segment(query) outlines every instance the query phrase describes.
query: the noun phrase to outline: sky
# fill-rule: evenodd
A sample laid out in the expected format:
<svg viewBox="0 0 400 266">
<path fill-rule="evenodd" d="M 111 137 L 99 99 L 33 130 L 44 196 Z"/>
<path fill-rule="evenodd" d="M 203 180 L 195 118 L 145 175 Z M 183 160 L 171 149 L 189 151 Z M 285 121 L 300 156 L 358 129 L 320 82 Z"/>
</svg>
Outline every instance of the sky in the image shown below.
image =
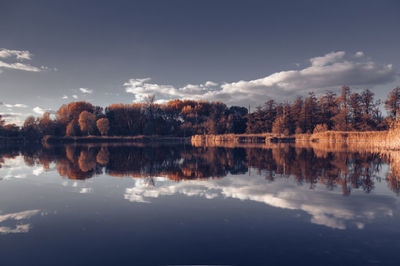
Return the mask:
<svg viewBox="0 0 400 266">
<path fill-rule="evenodd" d="M 158 102 L 162 103 L 172 99 L 188 99 L 222 101 L 229 106 L 234 105 L 257 107 L 271 98 L 281 101 L 290 101 L 311 91 L 318 94 L 330 90 L 338 92 L 343 85 L 350 86 L 354 91 L 367 88 L 372 90 L 378 98 L 384 99 L 389 91 L 400 84 L 399 74 L 400 58 L 400 1 L 339 1 L 166 1 L 38 1 L 0 0 L 0 114 L 10 122 L 21 124 L 27 115 L 41 116 L 45 111 L 55 112 L 62 104 L 83 100 L 104 107 L 113 103 L 125 103 L 140 102 L 148 95 L 154 94 Z"/>
</svg>

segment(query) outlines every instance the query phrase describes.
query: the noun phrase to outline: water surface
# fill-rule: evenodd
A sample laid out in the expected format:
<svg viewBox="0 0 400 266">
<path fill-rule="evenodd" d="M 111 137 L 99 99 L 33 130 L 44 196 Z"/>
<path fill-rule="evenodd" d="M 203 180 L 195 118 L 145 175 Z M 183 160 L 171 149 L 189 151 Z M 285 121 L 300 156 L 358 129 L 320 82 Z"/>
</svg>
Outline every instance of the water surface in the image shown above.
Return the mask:
<svg viewBox="0 0 400 266">
<path fill-rule="evenodd" d="M 394 157 L 375 152 L 342 148 L 330 149 L 286 145 L 232 148 L 216 147 L 196 147 L 188 145 L 102 145 L 7 148 L 0 148 L 0 251 L 2 265 L 89 265 L 231 264 L 236 265 L 262 264 L 278 265 L 398 265 L 400 241 L 399 179 Z"/>
</svg>

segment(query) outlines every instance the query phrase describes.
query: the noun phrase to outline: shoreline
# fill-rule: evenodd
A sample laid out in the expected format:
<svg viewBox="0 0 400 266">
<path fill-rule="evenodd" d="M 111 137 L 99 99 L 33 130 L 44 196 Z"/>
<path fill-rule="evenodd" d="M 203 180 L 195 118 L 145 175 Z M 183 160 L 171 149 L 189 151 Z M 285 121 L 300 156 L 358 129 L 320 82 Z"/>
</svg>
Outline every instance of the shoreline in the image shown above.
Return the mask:
<svg viewBox="0 0 400 266">
<path fill-rule="evenodd" d="M 0 145 L 27 144 L 35 143 L 50 144 L 97 143 L 178 143 L 191 144 L 195 146 L 203 145 L 216 146 L 223 144 L 231 146 L 252 145 L 283 143 L 342 143 L 346 144 L 355 143 L 365 146 L 393 149 L 400 149 L 400 135 L 394 130 L 388 130 L 386 131 L 328 131 L 311 134 L 297 134 L 286 136 L 272 133 L 252 134 L 246 134 L 194 135 L 190 137 L 162 136 L 155 135 L 151 136 L 144 135 L 132 136 L 78 136 L 70 137 L 50 136 L 52 135 L 45 136 L 41 139 L 31 140 L 20 137 L 0 137 Z"/>
<path fill-rule="evenodd" d="M 400 135 L 394 130 L 387 130 L 385 131 L 328 131 L 311 134 L 296 134 L 287 136 L 269 133 L 261 134 L 239 134 L 209 135 L 196 135 L 192 136 L 191 141 L 192 144 L 197 146 L 202 145 L 219 146 L 223 144 L 232 146 L 233 145 L 263 144 L 276 143 L 329 143 L 352 144 L 358 144 L 360 145 L 394 150 L 400 148 Z"/>
</svg>

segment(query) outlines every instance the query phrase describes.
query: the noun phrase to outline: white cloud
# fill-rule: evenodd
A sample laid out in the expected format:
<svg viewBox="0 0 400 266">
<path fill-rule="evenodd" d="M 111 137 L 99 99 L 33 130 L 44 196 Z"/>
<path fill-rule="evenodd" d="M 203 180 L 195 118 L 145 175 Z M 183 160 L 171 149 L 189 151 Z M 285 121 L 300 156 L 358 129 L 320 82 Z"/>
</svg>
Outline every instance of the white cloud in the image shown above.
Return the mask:
<svg viewBox="0 0 400 266">
<path fill-rule="evenodd" d="M 93 92 L 93 90 L 88 88 L 79 88 L 80 91 L 85 94 L 92 94 Z"/>
<path fill-rule="evenodd" d="M 62 98 L 63 99 L 68 99 L 68 96 L 67 95 L 63 95 Z"/>
<path fill-rule="evenodd" d="M 38 72 L 42 71 L 42 69 L 34 66 L 28 65 L 30 64 L 16 63 L 8 63 L 1 61 L 0 62 L 0 68 L 6 68 L 10 69 L 27 71 L 32 72 Z"/>
<path fill-rule="evenodd" d="M 14 104 L 14 107 L 21 108 L 26 108 L 29 106 L 25 104 Z"/>
<path fill-rule="evenodd" d="M 73 96 L 72 94 L 72 98 L 77 99 L 78 99 L 78 97 L 75 93 Z"/>
<path fill-rule="evenodd" d="M 38 166 L 40 167 L 34 167 L 36 168 L 32 170 L 32 174 L 36 176 L 38 176 L 45 172 L 45 168 L 44 170 L 43 166 Z"/>
<path fill-rule="evenodd" d="M 173 99 L 195 99 L 199 100 L 205 98 L 202 96 L 215 90 L 210 86 L 215 86 L 218 84 L 209 81 L 204 84 L 188 84 L 185 86 L 180 88 L 176 88 L 171 85 L 161 85 L 154 83 L 150 83 L 151 78 L 144 78 L 142 79 L 131 79 L 127 82 L 123 84 L 126 88 L 126 92 L 134 94 L 135 100 L 133 101 L 138 102 L 143 101 L 148 95 L 152 94 L 156 95 L 156 99 L 161 102 Z"/>
<path fill-rule="evenodd" d="M 50 113 L 51 114 L 55 114 L 55 112 L 53 110 L 49 109 L 44 109 L 38 106 L 37 106 L 32 109 L 34 113 L 41 115 L 42 115 L 46 112 Z"/>
<path fill-rule="evenodd" d="M 359 51 L 355 53 L 355 57 L 363 57 L 364 56 L 364 52 L 360 51 Z"/>
<path fill-rule="evenodd" d="M 38 106 L 37 106 L 32 109 L 36 114 L 43 115 L 46 111 L 42 108 Z"/>
<path fill-rule="evenodd" d="M 32 54 L 28 51 L 12 50 L 6 49 L 2 48 L 4 49 L 0 49 L 0 58 L 16 57 L 16 59 L 21 60 L 31 60 L 32 56 Z"/>
<path fill-rule="evenodd" d="M 12 62 L 10 63 L 3 61 L 0 60 L 0 68 L 19 70 L 31 72 L 39 72 L 44 70 L 48 70 L 49 68 L 45 66 L 38 67 L 23 63 L 19 62 Z M 28 51 L 12 50 L 2 48 L 4 49 L 0 49 L 0 58 L 8 59 L 12 58 L 15 60 L 31 60 L 32 58 L 32 54 Z"/>
<path fill-rule="evenodd" d="M 311 58 L 310 61 L 313 67 L 314 66 L 325 66 L 332 63 L 336 62 L 344 58 L 345 54 L 345 52 L 344 51 L 340 51 L 338 52 L 333 52 L 326 54 L 323 56 Z"/>
<path fill-rule="evenodd" d="M 218 83 L 211 81 L 207 81 L 204 85 L 207 87 L 214 87 L 220 85 Z"/>
<path fill-rule="evenodd" d="M 26 108 L 29 106 L 25 104 L 18 104 L 20 103 L 14 104 L 12 104 L 0 103 L 0 105 L 3 105 L 8 108 L 15 108 L 13 107 L 18 108 Z"/>
<path fill-rule="evenodd" d="M 5 120 L 6 124 L 11 124 L 22 125 L 24 121 L 24 115 L 21 113 L 12 112 L 8 112 L 6 113 L 0 113 L 1 117 Z"/>
<path fill-rule="evenodd" d="M 171 85 L 163 85 L 150 82 L 151 78 L 137 79 L 131 79 L 127 82 L 123 84 L 127 92 L 133 94 L 135 98 L 134 101 L 142 101 L 148 94 L 155 94 L 157 99 L 160 101 L 175 99 L 185 99 L 222 101 L 230 105 L 262 104 L 267 98 L 271 97 L 281 100 L 287 97 L 304 94 L 309 91 L 319 92 L 338 89 L 343 85 L 352 86 L 364 86 L 371 87 L 392 82 L 396 79 L 397 73 L 391 64 L 386 65 L 375 63 L 365 56 L 363 52 L 358 52 L 353 56 L 347 56 L 344 51 L 339 51 L 330 53 L 309 59 L 310 65 L 301 69 L 284 71 L 274 73 L 262 78 L 253 80 L 246 81 L 242 80 L 237 82 L 225 83 L 217 87 L 217 83 L 209 81 L 203 84 L 196 85 L 190 84 L 180 88 L 175 87 Z"/>
</svg>

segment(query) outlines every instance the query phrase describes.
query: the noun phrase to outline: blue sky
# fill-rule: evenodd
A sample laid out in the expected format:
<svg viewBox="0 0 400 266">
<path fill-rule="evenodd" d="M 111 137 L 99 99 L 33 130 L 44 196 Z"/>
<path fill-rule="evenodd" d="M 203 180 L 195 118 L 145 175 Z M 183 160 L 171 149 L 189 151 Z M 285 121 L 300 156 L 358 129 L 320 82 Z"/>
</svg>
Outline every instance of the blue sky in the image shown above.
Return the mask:
<svg viewBox="0 0 400 266">
<path fill-rule="evenodd" d="M 379 98 L 384 98 L 389 90 L 400 84 L 398 80 L 400 60 L 399 46 L 400 40 L 400 2 L 396 1 L 121 1 L 0 1 L 0 82 L 1 99 L 0 114 L 8 113 L 10 121 L 19 122 L 30 114 L 39 115 L 45 110 L 56 110 L 61 104 L 77 100 L 86 100 L 98 105 L 105 106 L 111 103 L 141 101 L 147 94 L 155 94 L 157 100 L 161 102 L 177 98 L 185 98 L 223 101 L 229 105 L 259 106 L 272 97 L 282 101 L 313 91 L 319 93 L 329 90 L 338 90 L 344 84 L 354 89 L 371 88 Z"/>
</svg>

